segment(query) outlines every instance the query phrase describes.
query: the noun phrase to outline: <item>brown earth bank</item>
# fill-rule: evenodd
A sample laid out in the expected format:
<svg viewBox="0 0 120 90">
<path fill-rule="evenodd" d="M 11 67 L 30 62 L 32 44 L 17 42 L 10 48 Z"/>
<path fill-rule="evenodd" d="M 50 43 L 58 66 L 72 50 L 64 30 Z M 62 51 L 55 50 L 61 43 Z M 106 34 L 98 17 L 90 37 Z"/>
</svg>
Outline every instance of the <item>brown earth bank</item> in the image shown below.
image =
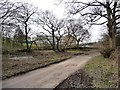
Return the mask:
<svg viewBox="0 0 120 90">
<path fill-rule="evenodd" d="M 56 53 L 51 50 L 49 50 L 37 51 L 37 50 L 29 53 L 23 52 L 14 52 L 13 54 L 13 52 L 10 54 L 6 54 L 2 56 L 2 79 L 10 78 L 10 77 L 22 74 L 27 72 L 30 71 L 40 68 L 53 64 L 58 63 L 72 57 L 83 53 L 77 50 L 73 50 L 61 53 Z"/>
<path fill-rule="evenodd" d="M 93 87 L 92 82 L 93 78 L 88 76 L 84 70 L 82 69 L 79 70 L 66 79 L 57 86 L 54 90 L 60 90 L 66 88 L 92 88 Z"/>
<path fill-rule="evenodd" d="M 58 63 L 68 59 L 74 56 L 82 54 L 87 54 L 91 52 L 93 52 L 95 51 L 91 49 L 89 50 L 90 49 L 84 50 L 77 50 L 73 49 L 71 50 L 66 50 L 66 52 L 57 52 L 57 53 L 51 50 L 33 50 L 33 51 L 28 53 L 26 52 L 18 51 L 14 51 L 10 52 L 7 54 L 3 54 L 2 57 L 2 77 L 3 81 L 4 79 L 19 75 L 23 74 L 30 71 L 40 68 L 42 68 L 48 66 L 52 64 Z"/>
</svg>

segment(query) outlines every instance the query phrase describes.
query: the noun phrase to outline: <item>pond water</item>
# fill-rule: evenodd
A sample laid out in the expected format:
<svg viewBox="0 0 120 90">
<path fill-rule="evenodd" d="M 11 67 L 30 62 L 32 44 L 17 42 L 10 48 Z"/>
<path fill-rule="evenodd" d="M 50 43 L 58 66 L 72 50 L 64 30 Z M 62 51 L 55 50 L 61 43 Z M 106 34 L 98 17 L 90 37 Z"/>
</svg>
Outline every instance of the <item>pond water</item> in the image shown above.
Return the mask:
<svg viewBox="0 0 120 90">
<path fill-rule="evenodd" d="M 31 59 L 34 57 L 30 56 L 20 56 L 18 57 L 13 57 L 8 59 L 11 59 L 16 60 L 20 60 Z"/>
</svg>

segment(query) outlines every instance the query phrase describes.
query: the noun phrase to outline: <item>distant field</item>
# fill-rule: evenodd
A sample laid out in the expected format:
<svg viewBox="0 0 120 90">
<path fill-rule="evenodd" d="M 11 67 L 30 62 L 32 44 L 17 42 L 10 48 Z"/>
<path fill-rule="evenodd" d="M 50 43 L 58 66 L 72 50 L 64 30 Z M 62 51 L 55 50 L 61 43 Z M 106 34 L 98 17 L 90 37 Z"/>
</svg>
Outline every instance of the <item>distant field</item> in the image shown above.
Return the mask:
<svg viewBox="0 0 120 90">
<path fill-rule="evenodd" d="M 18 43 L 13 44 L 13 42 L 7 42 L 3 44 L 2 45 L 3 54 L 7 54 L 9 52 L 13 52 L 13 51 L 26 49 L 26 44 L 24 42 L 21 46 L 21 44 L 16 44 Z M 38 49 L 39 45 L 38 46 L 38 47 L 33 43 L 31 48 L 34 49 Z M 29 43 L 29 45 L 30 45 L 30 44 Z"/>
</svg>

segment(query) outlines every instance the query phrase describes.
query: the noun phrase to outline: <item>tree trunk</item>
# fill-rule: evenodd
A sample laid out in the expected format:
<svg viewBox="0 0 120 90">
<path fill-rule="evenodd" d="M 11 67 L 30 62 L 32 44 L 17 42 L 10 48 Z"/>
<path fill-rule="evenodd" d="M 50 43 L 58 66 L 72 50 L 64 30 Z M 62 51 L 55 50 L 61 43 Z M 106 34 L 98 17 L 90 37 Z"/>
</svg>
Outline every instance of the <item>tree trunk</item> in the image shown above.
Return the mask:
<svg viewBox="0 0 120 90">
<path fill-rule="evenodd" d="M 77 41 L 77 49 L 79 49 L 79 41 Z"/>
<path fill-rule="evenodd" d="M 56 47 L 58 52 L 60 52 L 59 44 L 59 40 L 57 40 L 57 47 Z"/>
<path fill-rule="evenodd" d="M 31 50 L 33 42 L 32 41 L 29 47 L 29 50 Z"/>
<path fill-rule="evenodd" d="M 115 49 L 116 47 L 115 34 L 114 34 L 110 36 L 109 34 L 109 46 L 111 49 Z"/>
<path fill-rule="evenodd" d="M 113 23 L 113 26 L 110 26 L 111 24 L 109 26 L 108 28 L 109 30 L 108 29 L 109 33 L 108 31 L 109 37 L 109 45 L 111 46 L 109 46 L 111 49 L 115 49 L 116 47 L 116 39 L 115 34 L 116 36 L 116 31 L 115 27 L 116 27 Z M 112 22 L 108 22 L 110 23 Z"/>
<path fill-rule="evenodd" d="M 107 5 L 106 11 L 107 9 L 108 22 L 107 26 L 108 28 L 109 42 L 109 46 L 111 49 L 115 49 L 116 47 L 116 42 L 115 38 L 116 32 L 116 19 L 115 15 L 116 11 L 115 13 L 115 8 L 117 4 L 116 1 L 113 9 L 113 13 L 110 7 L 110 5 L 108 1 L 106 5 Z"/>
<path fill-rule="evenodd" d="M 4 46 L 5 42 L 4 33 L 2 36 L 2 43 Z"/>
<path fill-rule="evenodd" d="M 52 47 L 55 52 L 55 39 L 54 30 L 52 30 L 52 42 L 53 40 Z"/>
<path fill-rule="evenodd" d="M 27 51 L 29 51 L 28 38 L 27 40 L 28 36 L 27 27 L 27 23 L 25 23 L 25 34 L 26 46 Z"/>
<path fill-rule="evenodd" d="M 4 27 L 2 25 L 2 44 L 4 45 L 5 40 L 4 35 Z"/>
</svg>

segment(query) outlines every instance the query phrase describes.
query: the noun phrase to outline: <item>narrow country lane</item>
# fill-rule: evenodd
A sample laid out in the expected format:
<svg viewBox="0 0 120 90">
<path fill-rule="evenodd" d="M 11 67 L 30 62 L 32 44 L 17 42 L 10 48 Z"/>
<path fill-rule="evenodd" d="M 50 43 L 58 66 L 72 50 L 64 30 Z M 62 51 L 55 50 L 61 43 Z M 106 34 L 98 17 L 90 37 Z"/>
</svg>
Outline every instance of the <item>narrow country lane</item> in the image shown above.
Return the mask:
<svg viewBox="0 0 120 90">
<path fill-rule="evenodd" d="M 80 55 L 67 60 L 60 63 L 51 65 L 47 67 L 35 70 L 19 76 L 14 77 L 9 79 L 3 80 L 2 85 L 3 87 L 1 88 L 52 88 L 56 87 L 56 86 L 70 75 L 76 71 L 81 68 L 93 57 L 99 54 L 97 53 L 90 53 L 92 54 L 84 55 Z"/>
</svg>

